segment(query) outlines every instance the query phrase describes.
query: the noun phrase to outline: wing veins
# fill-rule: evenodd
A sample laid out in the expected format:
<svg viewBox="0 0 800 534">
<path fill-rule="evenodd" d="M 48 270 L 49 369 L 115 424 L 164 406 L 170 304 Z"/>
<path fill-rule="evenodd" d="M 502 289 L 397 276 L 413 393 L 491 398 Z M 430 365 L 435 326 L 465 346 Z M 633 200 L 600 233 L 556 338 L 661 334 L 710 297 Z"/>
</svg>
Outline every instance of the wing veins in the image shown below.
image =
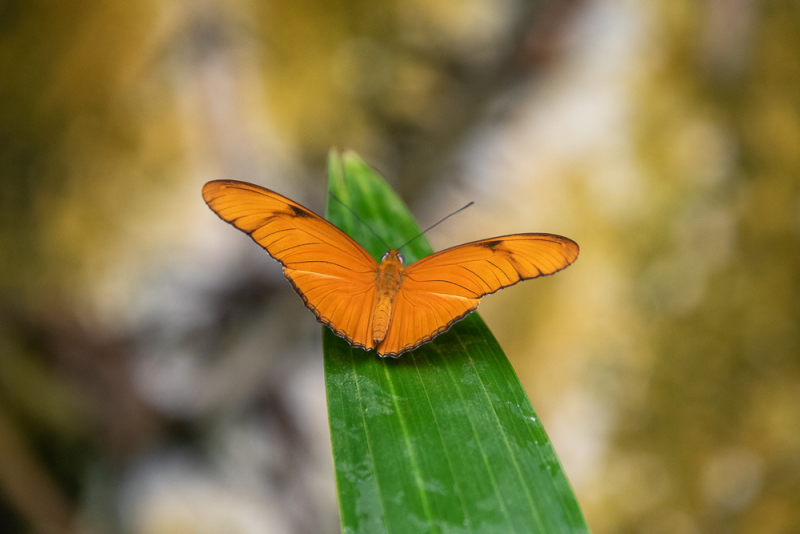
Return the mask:
<svg viewBox="0 0 800 534">
<path fill-rule="evenodd" d="M 435 279 L 431 279 L 423 281 L 425 282 L 420 282 L 409 277 L 416 282 L 420 283 L 433 282 L 440 282 L 455 285 L 461 288 L 470 293 L 478 295 L 473 290 L 466 287 L 458 283 L 451 280 Z M 443 293 L 438 293 L 427 291 L 428 293 L 435 294 L 441 294 Z"/>
<path fill-rule="evenodd" d="M 491 287 L 481 276 L 470 269 L 468 267 L 461 265 L 461 267 L 469 272 L 481 280 L 481 282 L 488 287 Z"/>
<path fill-rule="evenodd" d="M 490 260 L 485 260 L 496 269 L 503 273 L 504 275 L 509 281 L 510 283 L 510 278 L 507 276 L 503 270 Z M 492 270 L 493 271 L 489 271 L 494 275 L 501 287 L 503 286 L 503 282 L 501 282 L 498 275 Z"/>
<path fill-rule="evenodd" d="M 366 271 L 354 271 L 340 264 L 331 261 L 325 260 L 305 260 L 303 261 L 295 261 L 287 262 L 287 266 L 289 264 L 293 265 L 313 263 L 322 263 L 337 266 L 349 271 L 354 272 L 368 272 Z M 293 268 L 295 267 L 290 267 Z"/>
<path fill-rule="evenodd" d="M 303 243 L 288 247 L 279 251 L 275 251 L 274 254 L 282 254 L 289 250 L 300 247 L 311 245 L 317 245 L 326 244 L 328 243 L 310 242 L 306 242 L 308 243 Z M 275 245 L 274 241 L 271 245 Z"/>
</svg>

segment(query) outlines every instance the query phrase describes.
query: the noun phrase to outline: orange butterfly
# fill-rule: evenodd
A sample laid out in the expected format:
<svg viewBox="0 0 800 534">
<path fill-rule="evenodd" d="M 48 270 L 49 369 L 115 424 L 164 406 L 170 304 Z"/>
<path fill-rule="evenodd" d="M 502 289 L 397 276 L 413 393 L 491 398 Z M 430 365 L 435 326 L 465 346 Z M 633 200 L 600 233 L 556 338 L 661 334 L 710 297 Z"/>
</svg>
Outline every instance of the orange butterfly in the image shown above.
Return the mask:
<svg viewBox="0 0 800 534">
<path fill-rule="evenodd" d="M 483 296 L 525 280 L 555 273 L 573 263 L 579 254 L 579 246 L 568 238 L 550 234 L 519 234 L 493 238 L 460 245 L 428 256 L 406 267 L 398 250 L 390 249 L 379 264 L 355 241 L 338 228 L 306 208 L 279 194 L 252 184 L 229 180 L 207 182 L 203 188 L 203 199 L 218 216 L 246 233 L 282 265 L 284 274 L 316 318 L 354 346 L 369 350 L 375 348 L 380 356 L 396 357 L 430 341 L 477 308 Z"/>
</svg>

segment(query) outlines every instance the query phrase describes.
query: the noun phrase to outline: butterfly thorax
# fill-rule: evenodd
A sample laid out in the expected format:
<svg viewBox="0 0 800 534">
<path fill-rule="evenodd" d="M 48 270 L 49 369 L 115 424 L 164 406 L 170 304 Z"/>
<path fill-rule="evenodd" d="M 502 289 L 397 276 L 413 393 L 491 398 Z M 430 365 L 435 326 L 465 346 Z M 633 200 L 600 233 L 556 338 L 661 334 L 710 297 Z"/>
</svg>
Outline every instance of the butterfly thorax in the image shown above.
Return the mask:
<svg viewBox="0 0 800 534">
<path fill-rule="evenodd" d="M 373 323 L 373 340 L 377 346 L 385 337 L 391 322 L 392 303 L 402 283 L 403 259 L 397 250 L 390 249 L 384 256 L 378 270 L 376 281 L 378 296 L 378 302 L 375 311 Z"/>
</svg>

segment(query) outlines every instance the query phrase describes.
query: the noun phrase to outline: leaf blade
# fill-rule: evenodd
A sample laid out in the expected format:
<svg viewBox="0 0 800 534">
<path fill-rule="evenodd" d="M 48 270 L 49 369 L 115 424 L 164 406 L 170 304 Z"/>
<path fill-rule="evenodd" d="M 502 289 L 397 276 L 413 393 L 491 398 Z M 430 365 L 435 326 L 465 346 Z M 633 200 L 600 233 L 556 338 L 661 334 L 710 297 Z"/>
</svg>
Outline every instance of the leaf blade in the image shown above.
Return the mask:
<svg viewBox="0 0 800 534">
<path fill-rule="evenodd" d="M 432 342 L 396 359 L 381 359 L 375 353 L 353 348 L 325 327 L 323 339 L 330 425 L 343 532 L 588 532 L 582 513 L 550 443 L 512 367 L 478 314 L 472 314 Z M 420 231 L 403 204 L 397 199 L 382 179 L 353 153 L 330 154 L 329 188 L 350 210 L 338 202 L 329 202 L 328 218 L 362 244 L 377 260 L 385 250 L 387 242 L 394 247 L 412 238 Z M 425 239 L 420 237 L 403 252 L 412 262 L 432 252 Z M 380 238 L 367 230 L 368 224 Z"/>
</svg>

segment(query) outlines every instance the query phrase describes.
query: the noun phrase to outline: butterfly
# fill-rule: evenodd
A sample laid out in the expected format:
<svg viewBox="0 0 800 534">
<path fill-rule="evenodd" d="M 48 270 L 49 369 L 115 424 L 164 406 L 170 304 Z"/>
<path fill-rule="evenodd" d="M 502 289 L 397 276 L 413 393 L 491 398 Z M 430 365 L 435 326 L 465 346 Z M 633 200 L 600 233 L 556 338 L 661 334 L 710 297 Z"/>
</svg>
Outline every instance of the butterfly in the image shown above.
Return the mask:
<svg viewBox="0 0 800 534">
<path fill-rule="evenodd" d="M 430 341 L 475 310 L 483 296 L 525 280 L 555 273 L 573 263 L 579 255 L 579 245 L 566 237 L 542 233 L 515 234 L 467 243 L 435 253 L 404 267 L 402 254 L 397 249 L 388 249 L 380 264 L 360 245 L 336 226 L 299 204 L 271 190 L 248 183 L 230 180 L 218 180 L 206 183 L 202 191 L 204 200 L 220 218 L 246 233 L 282 265 L 285 276 L 318 320 L 353 346 L 368 350 L 375 349 L 380 356 L 397 357 Z"/>
</svg>

